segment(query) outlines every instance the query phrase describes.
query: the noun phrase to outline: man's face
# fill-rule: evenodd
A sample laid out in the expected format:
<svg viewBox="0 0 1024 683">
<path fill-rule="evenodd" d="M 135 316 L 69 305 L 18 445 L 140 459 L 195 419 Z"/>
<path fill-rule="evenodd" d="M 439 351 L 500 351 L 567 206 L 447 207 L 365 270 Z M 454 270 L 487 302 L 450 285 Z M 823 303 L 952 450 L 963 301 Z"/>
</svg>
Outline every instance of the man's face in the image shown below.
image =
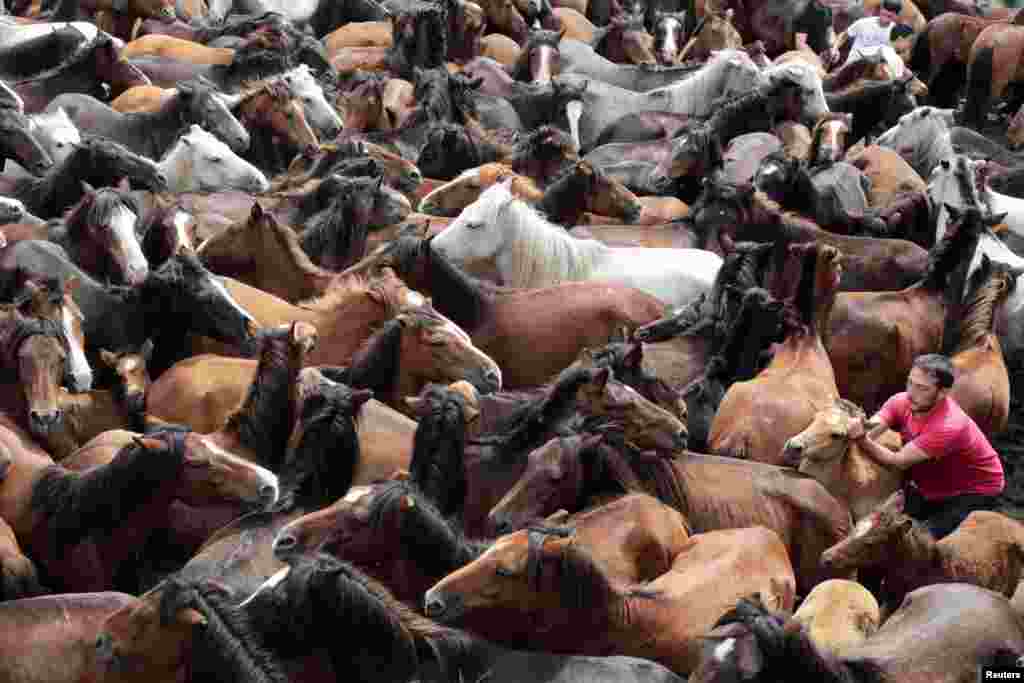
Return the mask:
<svg viewBox="0 0 1024 683">
<path fill-rule="evenodd" d="M 891 11 L 882 7 L 879 12 L 879 16 L 881 20 L 881 24 L 884 26 L 890 23 L 897 21 L 899 17 L 899 13 Z"/>
<path fill-rule="evenodd" d="M 912 411 L 916 413 L 924 413 L 931 409 L 941 397 L 943 393 L 935 379 L 931 374 L 921 368 L 913 367 L 909 374 L 906 387 Z"/>
</svg>

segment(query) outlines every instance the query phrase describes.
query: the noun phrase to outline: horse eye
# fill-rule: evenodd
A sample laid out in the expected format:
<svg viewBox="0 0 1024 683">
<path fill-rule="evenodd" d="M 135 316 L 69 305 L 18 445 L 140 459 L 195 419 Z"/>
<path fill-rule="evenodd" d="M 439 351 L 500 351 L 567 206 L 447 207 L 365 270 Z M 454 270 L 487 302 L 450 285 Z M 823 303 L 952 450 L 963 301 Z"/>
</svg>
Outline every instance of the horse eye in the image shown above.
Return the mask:
<svg viewBox="0 0 1024 683">
<path fill-rule="evenodd" d="M 468 229 L 479 229 L 483 227 L 483 223 L 478 221 L 470 221 L 465 224 Z"/>
<path fill-rule="evenodd" d="M 495 569 L 496 576 L 500 577 L 504 577 L 506 578 L 515 576 L 515 573 L 500 566 Z"/>
<path fill-rule="evenodd" d="M 211 163 L 219 163 L 223 162 L 223 158 L 219 156 L 213 156 L 208 158 Z"/>
</svg>

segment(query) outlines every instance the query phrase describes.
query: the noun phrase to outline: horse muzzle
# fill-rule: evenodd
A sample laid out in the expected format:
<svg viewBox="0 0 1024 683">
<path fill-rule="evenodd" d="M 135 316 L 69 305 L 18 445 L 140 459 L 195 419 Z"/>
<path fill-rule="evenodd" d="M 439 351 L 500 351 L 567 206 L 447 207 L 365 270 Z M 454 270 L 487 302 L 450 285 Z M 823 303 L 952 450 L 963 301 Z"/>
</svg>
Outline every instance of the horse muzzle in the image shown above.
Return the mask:
<svg viewBox="0 0 1024 683">
<path fill-rule="evenodd" d="M 46 437 L 51 435 L 59 429 L 63 424 L 63 412 L 59 409 L 45 411 L 35 410 L 29 410 L 29 423 L 30 431 L 35 435 L 41 437 Z"/>
<path fill-rule="evenodd" d="M 424 595 L 424 612 L 427 617 L 442 623 L 450 623 L 459 618 L 465 612 L 464 603 L 461 597 L 457 595 L 447 595 L 435 589 L 431 589 Z"/>
<path fill-rule="evenodd" d="M 797 468 L 800 466 L 803 456 L 803 446 L 788 439 L 783 447 L 782 458 L 782 464 L 789 467 Z"/>
</svg>

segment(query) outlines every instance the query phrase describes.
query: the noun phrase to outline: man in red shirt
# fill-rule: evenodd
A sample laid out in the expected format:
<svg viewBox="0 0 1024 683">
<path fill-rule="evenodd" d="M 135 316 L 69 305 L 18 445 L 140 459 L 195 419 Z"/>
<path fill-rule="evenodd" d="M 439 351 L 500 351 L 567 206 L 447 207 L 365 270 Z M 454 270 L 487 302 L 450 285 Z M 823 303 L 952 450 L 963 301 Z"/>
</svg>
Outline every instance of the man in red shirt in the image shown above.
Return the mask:
<svg viewBox="0 0 1024 683">
<path fill-rule="evenodd" d="M 973 510 L 993 510 L 1005 485 L 1003 467 L 998 455 L 977 425 L 947 393 L 954 382 L 954 368 L 947 356 L 928 354 L 916 357 L 907 382 L 907 391 L 896 394 L 885 403 L 871 420 L 901 433 L 904 445 L 899 451 L 894 452 L 872 440 L 860 420 L 851 425 L 850 436 L 861 440 L 864 452 L 883 465 L 908 471 L 906 494 L 906 512 L 923 523 L 937 539 L 949 535 Z"/>
</svg>

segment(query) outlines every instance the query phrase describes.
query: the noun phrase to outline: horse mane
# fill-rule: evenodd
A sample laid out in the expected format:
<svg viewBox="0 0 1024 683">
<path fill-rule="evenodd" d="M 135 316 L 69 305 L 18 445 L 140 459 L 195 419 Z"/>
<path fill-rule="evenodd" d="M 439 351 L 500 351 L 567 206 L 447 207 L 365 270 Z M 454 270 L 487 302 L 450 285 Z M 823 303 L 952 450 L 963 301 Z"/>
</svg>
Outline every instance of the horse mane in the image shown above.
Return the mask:
<svg viewBox="0 0 1024 683">
<path fill-rule="evenodd" d="M 259 461 L 271 469 L 277 469 L 283 456 L 294 423 L 293 404 L 291 400 L 292 387 L 302 366 L 302 352 L 292 342 L 291 324 L 282 328 L 269 330 L 260 333 L 263 337 L 261 351 L 255 376 L 244 401 L 228 418 L 223 430 L 237 433 L 241 444 L 259 453 Z"/>
<path fill-rule="evenodd" d="M 28 78 L 20 79 L 10 84 L 17 85 L 42 81 L 52 78 L 66 71 L 70 71 L 82 65 L 85 61 L 93 56 L 95 50 L 114 45 L 111 36 L 103 31 L 98 31 L 96 36 L 91 42 L 84 44 L 63 62 L 41 73 L 35 74 Z"/>
<path fill-rule="evenodd" d="M 94 534 L 103 534 L 111 532 L 127 522 L 131 514 L 162 492 L 166 483 L 177 474 L 184 462 L 184 450 L 172 449 L 155 456 L 146 446 L 133 441 L 122 447 L 110 463 L 84 472 L 71 471 L 57 464 L 47 467 L 32 487 L 30 509 L 45 516 L 46 533 L 53 547 L 69 549 Z"/>
<path fill-rule="evenodd" d="M 494 434 L 480 439 L 471 440 L 471 443 L 492 444 L 499 446 L 503 458 L 519 459 L 522 453 L 532 446 L 550 429 L 552 424 L 564 420 L 571 415 L 576 406 L 577 392 L 583 385 L 593 381 L 595 369 L 581 367 L 574 363 L 561 372 L 548 391 L 541 397 L 529 402 L 517 410 L 495 427 Z"/>
<path fill-rule="evenodd" d="M 343 270 L 358 260 L 365 251 L 370 226 L 355 220 L 352 211 L 349 196 L 339 196 L 326 207 L 308 220 L 305 228 L 299 236 L 299 243 L 303 251 L 308 255 L 316 255 L 321 262 L 326 258 L 332 259 L 332 270 Z"/>
<path fill-rule="evenodd" d="M 362 295 L 373 294 L 378 295 L 385 303 L 388 315 L 392 316 L 405 304 L 400 295 L 401 290 L 396 290 L 388 286 L 385 280 L 375 280 L 371 281 L 358 274 L 353 273 L 332 278 L 326 289 L 318 296 L 297 304 L 301 308 L 312 311 L 329 311 L 337 307 L 348 304 Z"/>
<path fill-rule="evenodd" d="M 840 121 L 845 123 L 845 113 L 841 112 L 828 112 L 819 118 L 811 132 L 812 136 L 810 148 L 809 159 L 813 162 L 817 157 L 822 137 L 826 124 L 833 121 Z"/>
<path fill-rule="evenodd" d="M 77 236 L 81 230 L 90 225 L 98 224 L 111 214 L 118 206 L 122 206 L 136 215 L 136 226 L 144 217 L 144 213 L 141 209 L 140 201 L 133 195 L 115 188 L 108 187 L 97 188 L 92 192 L 86 192 L 79 201 L 64 212 L 64 227 L 68 236 Z"/>
<path fill-rule="evenodd" d="M 780 305 L 774 328 L 765 325 L 763 314 L 770 305 L 776 301 L 767 290 L 759 287 L 753 287 L 744 292 L 739 311 L 724 338 L 724 342 L 718 355 L 725 361 L 709 368 L 706 375 L 709 379 L 718 379 L 724 382 L 743 381 L 754 377 L 758 371 L 758 362 L 765 345 L 774 341 L 780 341 L 782 322 Z"/>
<path fill-rule="evenodd" d="M 448 516 L 452 515 L 461 510 L 467 488 L 463 459 L 466 434 L 465 399 L 459 392 L 438 384 L 428 384 L 420 394 L 420 398 L 429 406 L 430 412 L 420 417 L 414 436 L 413 451 L 409 465 L 410 478 L 428 494 L 433 502 Z"/>
<path fill-rule="evenodd" d="M 290 680 L 278 658 L 259 633 L 255 632 L 244 610 L 231 603 L 223 588 L 208 581 L 194 582 L 175 577 L 167 580 L 161 586 L 159 609 L 161 624 L 167 626 L 173 623 L 179 609 L 192 608 L 202 613 L 206 620 L 205 627 L 195 630 L 190 656 L 188 683 L 286 683 Z"/>
<path fill-rule="evenodd" d="M 870 660 L 849 660 L 841 659 L 816 645 L 806 629 L 781 612 L 771 612 L 762 603 L 758 595 L 747 598 L 741 598 L 733 608 L 720 617 L 714 628 L 736 623 L 744 625 L 755 637 L 764 659 L 765 664 L 760 673 L 765 679 L 786 676 L 795 668 L 799 671 L 798 675 L 826 683 L 883 683 L 886 679 L 881 665 Z"/>
<path fill-rule="evenodd" d="M 866 415 L 864 409 L 855 403 L 845 398 L 837 397 L 835 400 L 834 405 L 842 411 L 844 415 L 851 417 L 865 417 Z"/>
<path fill-rule="evenodd" d="M 400 535 L 403 551 L 407 552 L 425 574 L 443 576 L 474 560 L 490 545 L 490 541 L 468 541 L 456 520 L 445 517 L 424 492 L 412 481 L 397 480 L 377 484 L 368 511 L 368 525 L 371 530 L 378 531 L 382 529 L 387 515 L 407 496 L 413 503 L 403 511 Z"/>
<path fill-rule="evenodd" d="M 946 233 L 941 240 L 930 251 L 925 273 L 917 284 L 930 289 L 942 291 L 946 288 L 950 276 L 962 261 L 965 254 L 974 252 L 968 248 L 976 245 L 982 225 L 980 210 L 972 207 L 965 209 L 957 225 L 948 225 Z"/>
<path fill-rule="evenodd" d="M 246 601 L 245 612 L 250 621 L 267 642 L 274 643 L 275 649 L 297 657 L 317 646 L 326 650 L 335 671 L 351 672 L 356 681 L 385 680 L 400 683 L 412 679 L 418 668 L 417 648 L 409 627 L 415 623 L 421 633 L 442 629 L 402 604 L 383 586 L 355 567 L 326 554 L 295 557 L 283 581 L 271 588 L 262 588 Z M 358 628 L 350 629 L 343 646 L 334 638 L 339 629 L 358 623 Z"/>
<path fill-rule="evenodd" d="M 508 195 L 508 199 L 500 198 L 504 205 L 495 216 L 503 219 L 501 229 L 514 236 L 510 244 L 513 271 L 508 278 L 509 282 L 520 287 L 539 287 L 560 282 L 584 280 L 592 272 L 596 261 L 607 249 L 603 244 L 593 240 L 581 240 L 570 235 L 561 227 L 549 221 L 535 209 L 500 186 L 493 186 L 488 192 L 495 189 Z"/>
<path fill-rule="evenodd" d="M 305 400 L 298 418 L 301 437 L 297 444 L 291 444 L 279 474 L 281 498 L 271 511 L 289 511 L 301 506 L 311 508 L 329 505 L 346 493 L 355 477 L 355 470 L 360 458 L 360 448 L 353 405 L 353 389 L 345 384 L 332 381 L 325 378 L 316 393 Z"/>
<path fill-rule="evenodd" d="M 964 307 L 959 328 L 959 341 L 956 348 L 958 352 L 973 347 L 985 339 L 993 330 L 997 304 L 1008 295 L 1011 288 L 1015 285 L 1015 281 L 1009 273 L 1009 267 L 1001 263 L 997 269 L 990 261 L 989 267 L 977 270 L 971 279 L 972 289 L 969 300 Z"/>
<path fill-rule="evenodd" d="M 584 548 L 571 541 L 564 548 L 559 559 L 557 585 L 559 592 L 561 605 L 566 608 L 578 610 L 587 610 L 589 615 L 596 615 L 596 619 L 606 615 L 618 594 L 604 566 Z M 529 555 L 542 551 L 542 542 L 529 548 Z M 536 561 L 532 556 L 527 563 L 532 564 Z"/>
<path fill-rule="evenodd" d="M 250 87 L 243 90 L 241 97 L 240 104 L 248 102 L 251 99 L 264 94 L 268 95 L 273 101 L 289 101 L 292 97 L 291 89 L 284 81 L 280 73 L 275 76 L 257 81 L 244 81 L 242 86 L 249 85 Z"/>
</svg>

